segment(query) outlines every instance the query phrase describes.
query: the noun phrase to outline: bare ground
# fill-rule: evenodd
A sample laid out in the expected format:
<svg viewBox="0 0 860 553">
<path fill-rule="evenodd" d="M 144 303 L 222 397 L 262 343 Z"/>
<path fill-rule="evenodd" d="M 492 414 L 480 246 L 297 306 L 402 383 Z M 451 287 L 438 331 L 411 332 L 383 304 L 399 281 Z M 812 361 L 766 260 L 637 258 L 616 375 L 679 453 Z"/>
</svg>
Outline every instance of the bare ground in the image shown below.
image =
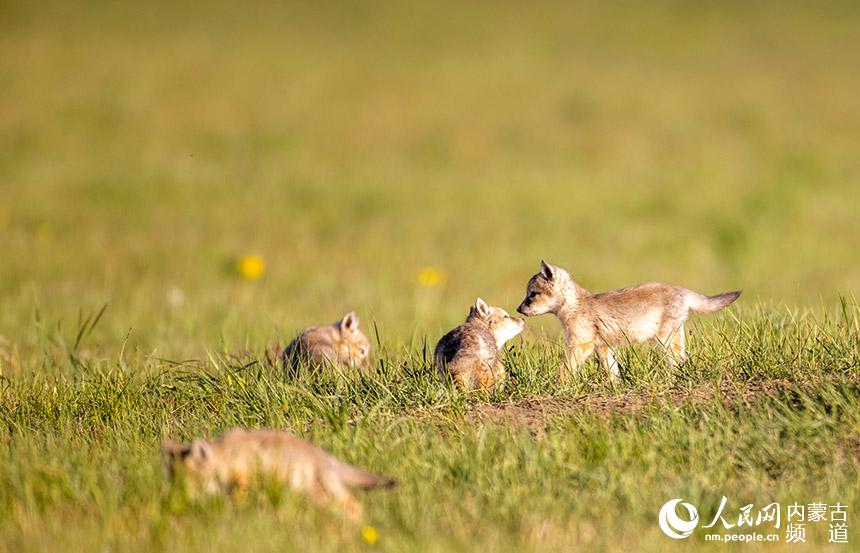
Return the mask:
<svg viewBox="0 0 860 553">
<path fill-rule="evenodd" d="M 712 402 L 717 398 L 725 405 L 735 404 L 739 401 L 753 402 L 763 397 L 779 395 L 802 386 L 787 380 L 772 380 L 762 382 L 748 383 L 742 387 L 724 381 L 718 387 L 710 383 L 700 385 L 687 389 L 669 389 L 659 393 L 628 392 L 620 395 L 601 394 L 566 398 L 552 397 L 538 397 L 498 404 L 478 404 L 467 414 L 467 418 L 476 421 L 525 426 L 533 433 L 541 432 L 545 428 L 548 417 L 574 412 L 587 412 L 607 417 L 618 414 L 635 415 L 640 414 L 653 407 L 677 406 Z"/>
</svg>

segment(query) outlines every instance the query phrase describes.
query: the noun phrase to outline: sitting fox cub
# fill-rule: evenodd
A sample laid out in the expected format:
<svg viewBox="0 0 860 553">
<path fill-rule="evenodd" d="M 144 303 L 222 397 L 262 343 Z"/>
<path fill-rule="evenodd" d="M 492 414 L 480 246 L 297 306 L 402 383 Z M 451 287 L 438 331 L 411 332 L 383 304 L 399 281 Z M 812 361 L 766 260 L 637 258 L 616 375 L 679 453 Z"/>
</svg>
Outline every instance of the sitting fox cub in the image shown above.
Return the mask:
<svg viewBox="0 0 860 553">
<path fill-rule="evenodd" d="M 446 377 L 449 373 L 458 385 L 466 389 L 478 388 L 487 389 L 504 381 L 507 373 L 500 356 L 504 343 L 521 333 L 524 327 L 523 319 L 513 318 L 504 310 L 498 307 L 491 307 L 482 299 L 478 298 L 465 322 L 442 337 L 436 346 L 434 359 L 437 370 L 441 376 Z"/>
<path fill-rule="evenodd" d="M 525 298 L 516 311 L 528 316 L 555 313 L 563 326 L 567 352 L 567 365 L 574 371 L 596 350 L 604 367 L 608 370 L 612 380 L 617 379 L 619 372 L 614 350 L 624 345 L 656 340 L 666 349 L 666 363 L 672 368 L 686 359 L 684 325 L 691 311 L 707 313 L 717 311 L 733 303 L 740 295 L 740 291 L 729 292 L 713 296 L 706 296 L 678 286 L 659 283 L 648 283 L 608 292 L 592 294 L 578 285 L 566 270 L 541 261 L 540 271 L 529 280 Z M 564 377 L 564 365 L 561 366 L 560 377 Z"/>
<path fill-rule="evenodd" d="M 342 507 L 349 516 L 360 517 L 362 507 L 351 494 L 349 488 L 393 487 L 395 482 L 343 462 L 312 444 L 283 431 L 234 428 L 212 441 L 196 439 L 189 444 L 165 442 L 164 451 L 167 457 L 169 474 L 172 479 L 180 475 L 189 479 L 197 491 L 213 493 L 232 488 L 245 490 L 255 476 L 270 478 L 287 485 L 294 491 L 307 493 L 317 504 L 325 504 L 333 500 Z"/>
<path fill-rule="evenodd" d="M 284 365 L 294 370 L 303 363 L 343 365 L 365 369 L 369 367 L 370 342 L 359 327 L 359 319 L 355 312 L 350 312 L 339 321 L 327 326 L 307 328 L 287 346 L 281 355 Z"/>
</svg>

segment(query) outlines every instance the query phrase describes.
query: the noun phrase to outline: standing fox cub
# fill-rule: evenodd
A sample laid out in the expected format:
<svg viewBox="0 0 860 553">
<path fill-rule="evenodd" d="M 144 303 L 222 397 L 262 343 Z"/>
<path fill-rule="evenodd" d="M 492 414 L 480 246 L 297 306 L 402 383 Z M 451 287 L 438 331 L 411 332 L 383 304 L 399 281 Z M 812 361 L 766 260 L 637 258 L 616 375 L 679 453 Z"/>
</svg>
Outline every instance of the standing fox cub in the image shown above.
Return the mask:
<svg viewBox="0 0 860 553">
<path fill-rule="evenodd" d="M 189 445 L 165 441 L 164 448 L 171 480 L 179 476 L 188 478 L 196 491 L 212 493 L 234 488 L 245 491 L 254 477 L 268 478 L 287 485 L 294 491 L 308 494 L 312 500 L 321 505 L 334 501 L 351 517 L 360 517 L 362 508 L 350 492 L 350 488 L 369 489 L 379 487 L 391 488 L 395 485 L 394 481 L 340 461 L 320 448 L 283 431 L 233 428 L 214 440 L 194 439 Z"/>
<path fill-rule="evenodd" d="M 436 346 L 434 359 L 437 370 L 442 377 L 451 376 L 457 384 L 466 389 L 479 388 L 484 389 L 491 388 L 505 380 L 507 372 L 501 360 L 501 353 L 504 343 L 521 333 L 524 327 L 524 319 L 512 318 L 504 309 L 490 306 L 479 297 L 464 323 L 443 336 Z"/>
<path fill-rule="evenodd" d="M 369 368 L 370 343 L 368 339 L 359 327 L 359 319 L 355 312 L 350 312 L 339 321 L 327 326 L 307 328 L 285 348 L 281 356 L 284 365 L 294 370 L 304 363 L 345 365 L 350 367 Z"/>
<path fill-rule="evenodd" d="M 541 261 L 540 271 L 529 280 L 525 298 L 516 311 L 528 316 L 554 313 L 563 325 L 567 354 L 566 364 L 574 371 L 595 351 L 614 381 L 620 374 L 614 351 L 621 346 L 655 340 L 666 350 L 666 363 L 673 368 L 686 359 L 684 325 L 691 311 L 706 313 L 718 311 L 733 303 L 740 295 L 740 291 L 729 292 L 713 296 L 706 296 L 678 286 L 659 283 L 650 283 L 602 293 L 591 293 L 578 285 L 566 270 Z M 561 366 L 560 377 L 564 376 L 564 365 Z"/>
</svg>

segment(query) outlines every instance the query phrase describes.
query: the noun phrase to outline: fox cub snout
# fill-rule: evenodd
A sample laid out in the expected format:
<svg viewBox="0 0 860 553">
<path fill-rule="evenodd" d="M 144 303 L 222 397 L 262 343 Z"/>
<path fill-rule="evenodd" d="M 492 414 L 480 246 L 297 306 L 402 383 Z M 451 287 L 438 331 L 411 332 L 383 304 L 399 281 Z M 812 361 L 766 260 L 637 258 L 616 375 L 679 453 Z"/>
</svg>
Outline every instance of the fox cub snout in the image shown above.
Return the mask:
<svg viewBox="0 0 860 553">
<path fill-rule="evenodd" d="M 255 478 L 265 478 L 287 486 L 294 492 L 305 493 L 318 504 L 323 505 L 334 502 L 340 505 L 350 517 L 361 517 L 361 506 L 350 492 L 351 488 L 369 489 L 379 487 L 393 487 L 395 482 L 339 460 L 322 449 L 287 432 L 272 430 L 248 430 L 235 427 L 214 440 L 195 439 L 189 444 L 166 441 L 163 447 L 171 480 L 181 478 L 190 484 L 192 493 L 216 493 L 232 489 L 246 490 Z"/>
<path fill-rule="evenodd" d="M 706 296 L 679 286 L 659 283 L 649 283 L 602 293 L 590 293 L 575 282 L 566 270 L 541 261 L 539 272 L 529 279 L 525 297 L 517 311 L 527 316 L 535 316 L 551 312 L 559 319 L 563 327 L 566 346 L 566 364 L 575 371 L 595 350 L 613 380 L 620 375 L 615 352 L 622 346 L 654 340 L 665 349 L 667 365 L 673 367 L 686 360 L 684 324 L 692 311 L 707 313 L 725 308 L 740 296 L 740 291 L 729 292 L 713 296 Z M 560 376 L 564 375 L 564 364 L 560 370 Z"/>
<path fill-rule="evenodd" d="M 282 360 L 285 366 L 295 369 L 302 364 L 329 364 L 342 365 L 366 369 L 370 367 L 370 342 L 366 336 L 359 327 L 359 319 L 355 312 L 350 312 L 339 321 L 327 326 L 307 328 L 285 348 L 282 354 Z"/>
<path fill-rule="evenodd" d="M 485 389 L 501 383 L 506 379 L 507 372 L 501 360 L 502 348 L 506 342 L 521 333 L 524 328 L 524 320 L 520 318 L 513 318 L 502 308 L 489 306 L 484 300 L 478 297 L 465 322 L 443 336 L 436 346 L 434 358 L 435 365 L 440 375 L 444 377 L 451 376 L 457 384 L 466 389 L 477 388 Z"/>
</svg>

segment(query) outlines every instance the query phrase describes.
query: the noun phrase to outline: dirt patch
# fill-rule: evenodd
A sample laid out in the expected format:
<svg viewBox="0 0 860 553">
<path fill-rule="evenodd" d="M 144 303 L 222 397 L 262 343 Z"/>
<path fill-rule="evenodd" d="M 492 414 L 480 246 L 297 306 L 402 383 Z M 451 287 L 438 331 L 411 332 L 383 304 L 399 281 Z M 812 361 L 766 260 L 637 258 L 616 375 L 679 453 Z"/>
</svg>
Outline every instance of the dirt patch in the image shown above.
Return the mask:
<svg viewBox="0 0 860 553">
<path fill-rule="evenodd" d="M 860 462 L 860 438 L 853 436 L 845 439 L 841 444 L 841 451 L 843 452 L 847 459 L 856 462 Z"/>
<path fill-rule="evenodd" d="M 719 386 L 707 383 L 688 389 L 671 389 L 661 393 L 649 394 L 638 392 L 630 392 L 618 395 L 592 395 L 568 398 L 548 397 L 540 397 L 508 402 L 496 405 L 484 404 L 477 405 L 467 414 L 467 418 L 478 421 L 524 426 L 534 433 L 541 431 L 545 428 L 547 417 L 576 411 L 581 412 L 585 411 L 602 416 L 609 417 L 616 414 L 637 415 L 654 406 L 677 406 L 711 402 L 718 396 L 724 405 L 735 404 L 738 400 L 752 402 L 761 397 L 776 395 L 799 386 L 786 380 L 774 380 L 765 382 L 747 384 L 742 387 L 724 382 Z"/>
</svg>

